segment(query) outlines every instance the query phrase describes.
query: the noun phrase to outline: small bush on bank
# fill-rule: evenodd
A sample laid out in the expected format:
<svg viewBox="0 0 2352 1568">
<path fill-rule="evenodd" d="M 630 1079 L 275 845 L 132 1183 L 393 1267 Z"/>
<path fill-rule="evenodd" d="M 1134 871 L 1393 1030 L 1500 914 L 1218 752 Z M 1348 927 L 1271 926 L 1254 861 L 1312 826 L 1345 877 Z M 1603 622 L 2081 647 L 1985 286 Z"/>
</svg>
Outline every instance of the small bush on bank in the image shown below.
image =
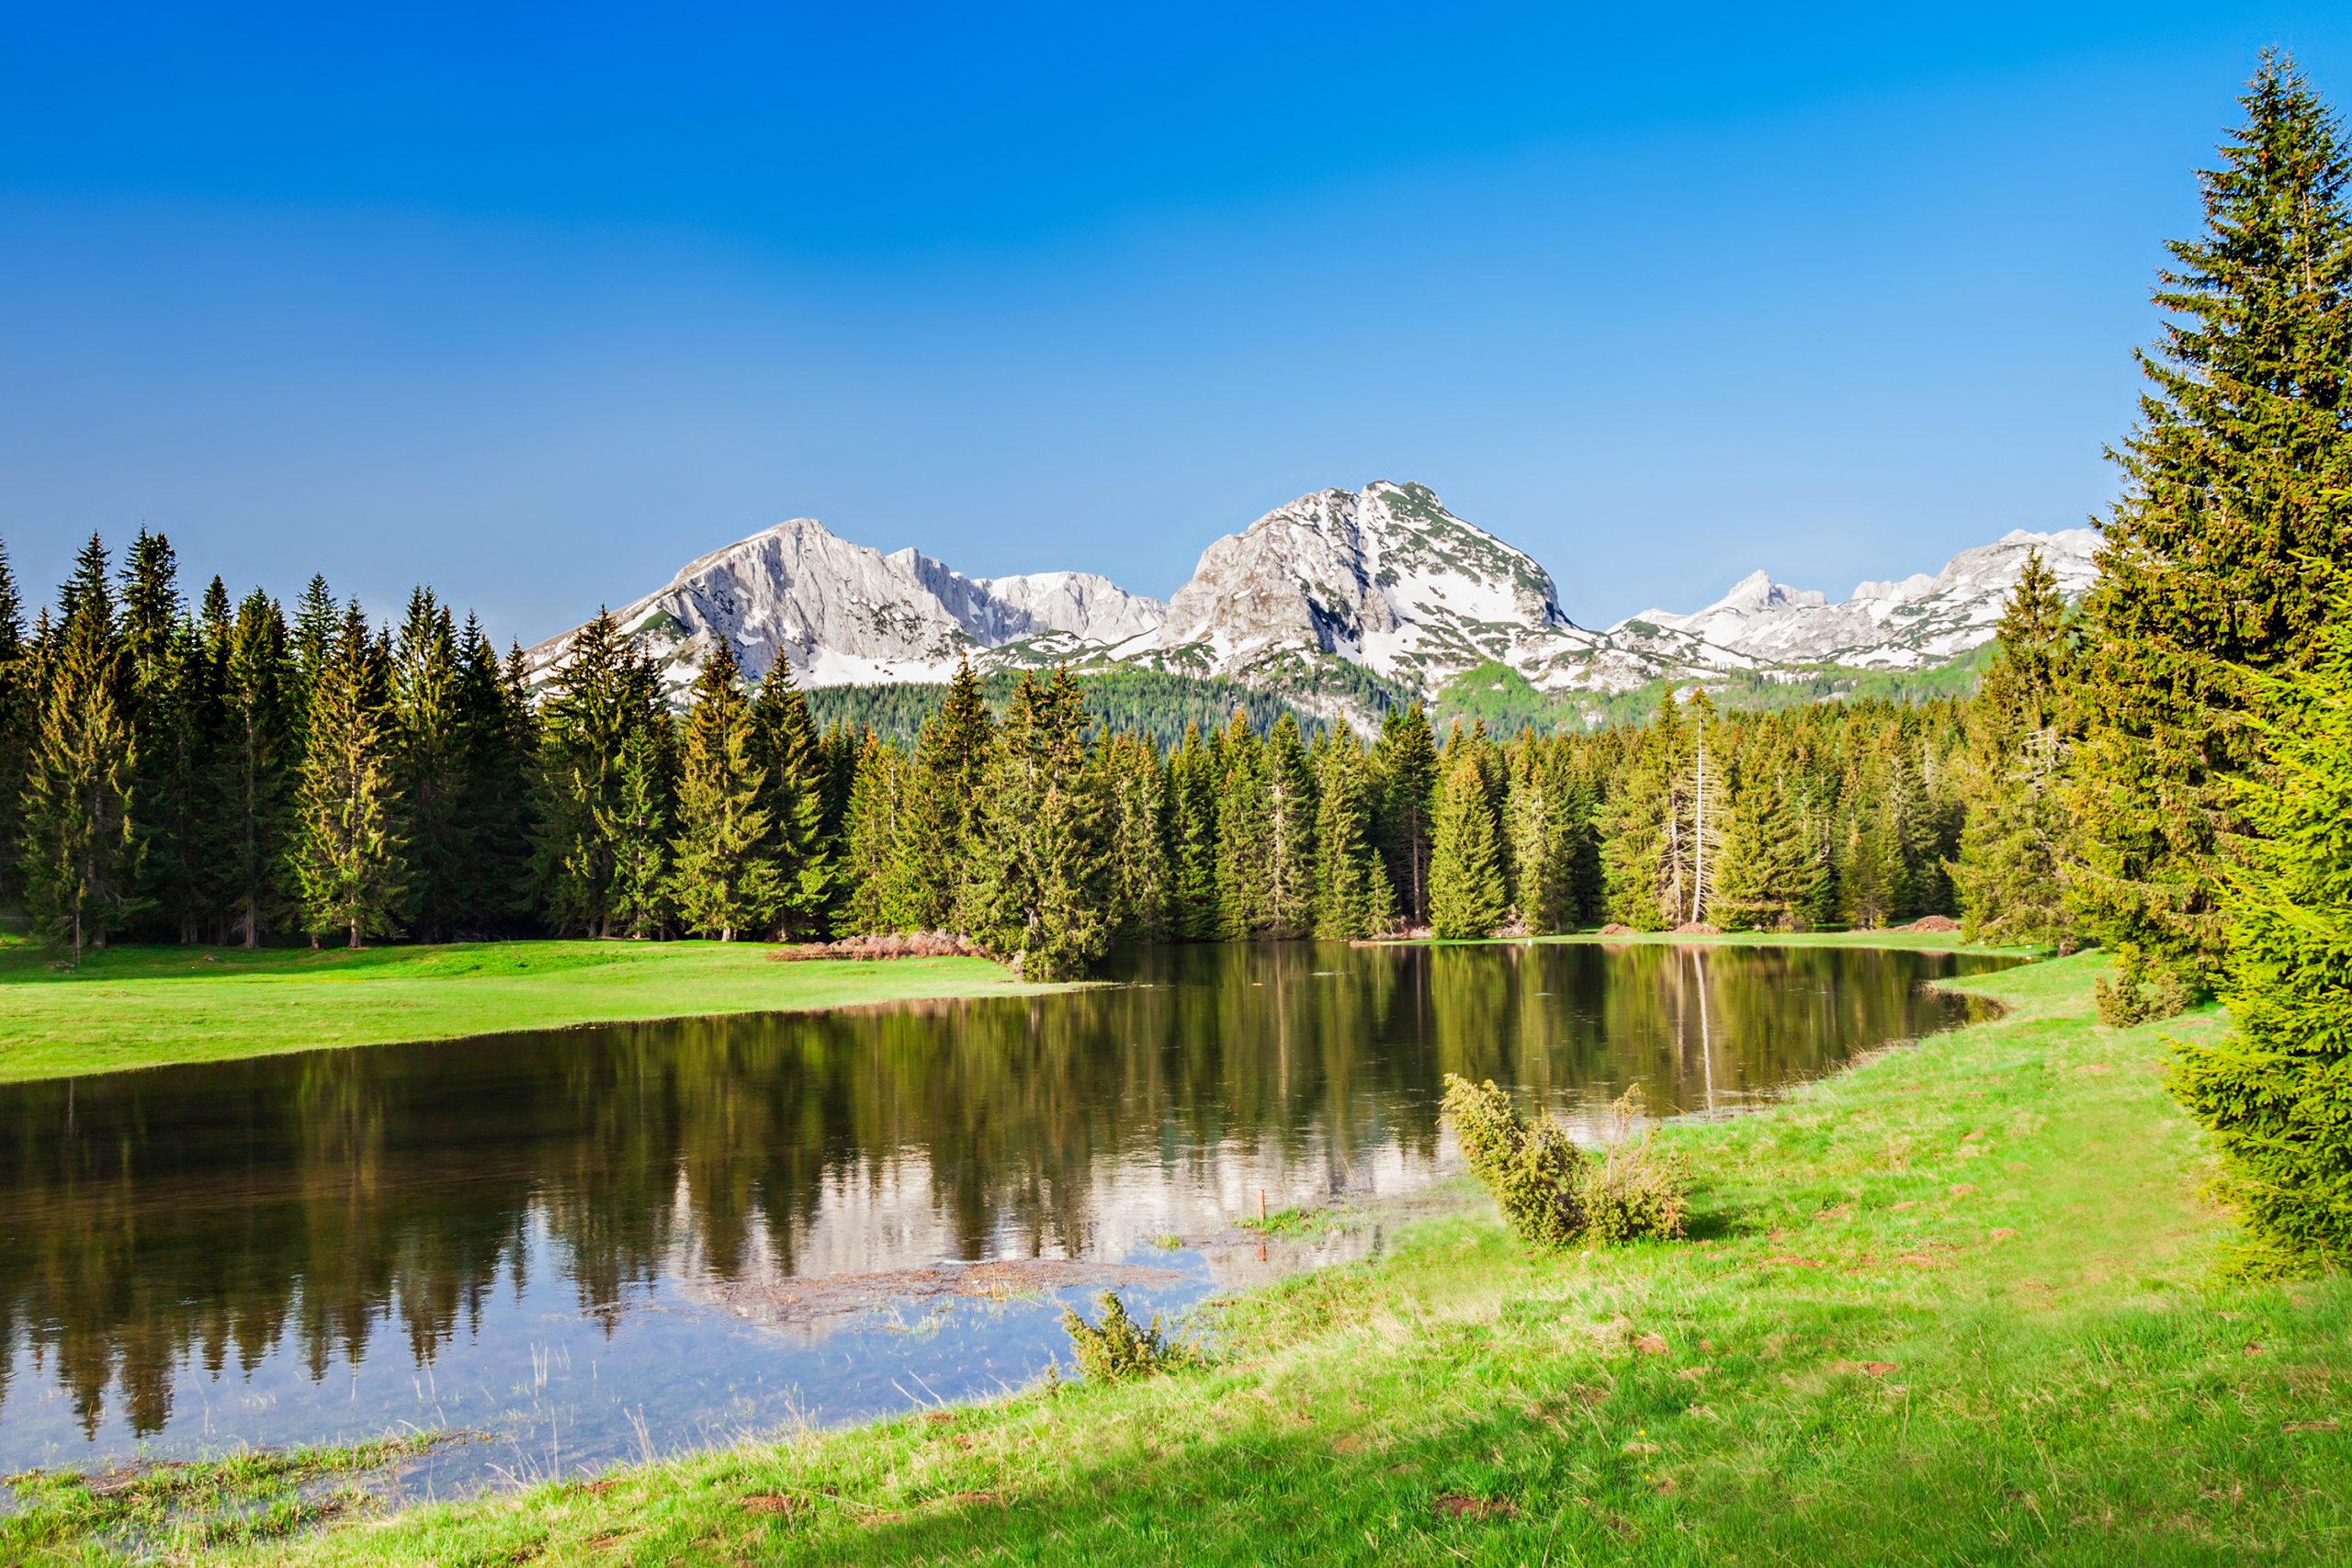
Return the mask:
<svg viewBox="0 0 2352 1568">
<path fill-rule="evenodd" d="M 1654 1128 L 1633 1134 L 1644 1108 L 1641 1086 L 1634 1085 L 1612 1106 L 1616 1137 L 1600 1158 L 1589 1161 L 1579 1189 L 1589 1238 L 1609 1245 L 1636 1239 L 1675 1239 L 1684 1235 L 1687 1177 L 1679 1159 L 1653 1146 Z"/>
<path fill-rule="evenodd" d="M 1643 1105 L 1638 1085 L 1612 1106 L 1618 1135 L 1606 1152 L 1597 1157 L 1583 1154 L 1548 1115 L 1532 1121 L 1521 1115 L 1492 1080 L 1476 1084 L 1449 1073 L 1444 1102 L 1471 1169 L 1494 1196 L 1513 1233 L 1532 1245 L 1560 1250 L 1581 1240 L 1606 1245 L 1640 1238 L 1673 1239 L 1684 1234 L 1687 1179 L 1679 1162 L 1654 1147 L 1650 1133 L 1632 1136 Z"/>
<path fill-rule="evenodd" d="M 1532 1123 L 1519 1113 L 1505 1092 L 1490 1080 L 1478 1084 L 1449 1073 L 1442 1108 L 1453 1120 L 1468 1166 L 1496 1199 L 1512 1232 L 1532 1245 L 1555 1248 L 1570 1245 L 1584 1230 L 1585 1217 L 1579 1192 L 1585 1157 L 1549 1117 Z"/>
<path fill-rule="evenodd" d="M 1136 1324 L 1114 1292 L 1104 1291 L 1097 1300 L 1099 1322 L 1090 1325 L 1075 1309 L 1066 1309 L 1062 1322 L 1072 1341 L 1073 1354 L 1081 1373 L 1090 1382 L 1109 1383 L 1199 1365 L 1203 1359 L 1196 1347 L 1170 1338 L 1163 1332 L 1160 1315 L 1156 1313 L 1148 1324 Z"/>
<path fill-rule="evenodd" d="M 2194 1004 L 2197 996 L 2182 976 L 2164 968 L 2143 976 L 2128 968 L 2112 978 L 2099 978 L 2094 985 L 2095 1010 L 2101 1023 L 2112 1028 L 2127 1028 L 2179 1015 Z"/>
</svg>

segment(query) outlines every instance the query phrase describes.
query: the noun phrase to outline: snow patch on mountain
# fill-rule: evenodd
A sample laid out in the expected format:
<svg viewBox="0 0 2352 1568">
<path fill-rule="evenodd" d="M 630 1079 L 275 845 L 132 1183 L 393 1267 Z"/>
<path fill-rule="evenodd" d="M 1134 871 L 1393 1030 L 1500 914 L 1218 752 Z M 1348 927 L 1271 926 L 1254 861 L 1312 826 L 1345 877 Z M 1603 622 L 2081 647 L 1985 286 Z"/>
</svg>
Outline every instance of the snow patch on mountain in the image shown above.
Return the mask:
<svg viewBox="0 0 2352 1568">
<path fill-rule="evenodd" d="M 1426 487 L 1378 481 L 1358 491 L 1330 489 L 1293 501 L 1208 547 L 1156 631 L 1113 650 L 1115 657 L 1178 670 L 1246 678 L 1276 673 L 1318 656 L 1342 660 L 1415 690 L 1426 690 L 1463 669 L 1491 659 L 1517 664 L 1555 659 L 1565 646 L 1589 649 L 1597 641 L 1561 613 L 1552 578 L 1532 558 L 1455 516 Z"/>
</svg>

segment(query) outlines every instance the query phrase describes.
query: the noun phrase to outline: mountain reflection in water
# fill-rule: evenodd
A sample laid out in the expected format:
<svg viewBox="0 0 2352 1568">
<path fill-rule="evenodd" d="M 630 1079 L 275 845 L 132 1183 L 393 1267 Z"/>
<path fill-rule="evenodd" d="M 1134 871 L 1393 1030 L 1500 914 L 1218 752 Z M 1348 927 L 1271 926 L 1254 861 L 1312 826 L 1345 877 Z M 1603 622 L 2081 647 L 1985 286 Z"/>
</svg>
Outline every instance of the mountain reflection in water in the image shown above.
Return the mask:
<svg viewBox="0 0 2352 1568">
<path fill-rule="evenodd" d="M 1443 1073 L 1497 1078 L 1595 1131 L 1607 1103 L 1636 1081 L 1657 1112 L 1716 1111 L 1964 1016 L 1968 1004 L 1917 982 L 1989 966 L 1981 958 L 1837 949 L 1519 944 L 1431 948 L 1294 943 L 1146 949 L 1118 955 L 1115 985 L 1049 996 L 616 1026 L 298 1055 L 0 1088 L 0 1467 L 378 1435 L 398 1424 L 469 1426 L 513 1438 L 545 1419 L 565 1469 L 807 1418 L 842 1420 L 933 1397 L 969 1396 L 1027 1381 L 1063 1343 L 1055 1317 L 1091 1286 L 1064 1269 L 991 1293 L 873 1291 L 860 1312 L 794 1312 L 807 1284 L 957 1262 L 1036 1258 L 1136 1268 L 1134 1300 L 1181 1306 L 1214 1287 L 1208 1255 L 1153 1243 L 1227 1233 L 1263 1190 L 1275 1207 L 1420 1190 L 1444 1165 L 1436 1107 Z M 491 1461 L 440 1461 L 453 1483 Z"/>
</svg>

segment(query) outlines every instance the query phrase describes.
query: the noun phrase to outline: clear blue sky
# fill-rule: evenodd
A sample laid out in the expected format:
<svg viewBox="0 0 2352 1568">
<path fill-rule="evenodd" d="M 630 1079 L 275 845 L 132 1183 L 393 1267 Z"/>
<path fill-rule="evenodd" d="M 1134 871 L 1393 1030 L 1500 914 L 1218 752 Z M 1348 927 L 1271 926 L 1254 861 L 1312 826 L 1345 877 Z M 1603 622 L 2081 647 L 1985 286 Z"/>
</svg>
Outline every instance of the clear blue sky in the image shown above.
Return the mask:
<svg viewBox="0 0 2352 1568">
<path fill-rule="evenodd" d="M 2100 449 L 2128 423 L 2161 241 L 2195 224 L 2194 182 L 2264 44 L 2288 44 L 2339 102 L 2352 90 L 2352 6 L 2209 4 L 1815 10 L 1719 6 L 831 6 L 508 10 L 427 2 L 396 8 L 10 6 L 0 16 L 0 531 L 29 591 L 46 596 L 87 532 L 168 531 L 191 568 L 290 593 L 313 567 L 379 606 L 422 579 L 526 641 L 660 582 L 688 557 L 802 513 L 883 549 L 911 543 L 974 574 L 1077 566 L 1164 595 L 1210 539 L 1312 488 L 1412 478 L 1546 563 L 1579 621 L 1702 603 L 1753 566 L 1831 592 L 1923 568 L 2011 528 L 2077 525 L 2112 493 Z"/>
</svg>

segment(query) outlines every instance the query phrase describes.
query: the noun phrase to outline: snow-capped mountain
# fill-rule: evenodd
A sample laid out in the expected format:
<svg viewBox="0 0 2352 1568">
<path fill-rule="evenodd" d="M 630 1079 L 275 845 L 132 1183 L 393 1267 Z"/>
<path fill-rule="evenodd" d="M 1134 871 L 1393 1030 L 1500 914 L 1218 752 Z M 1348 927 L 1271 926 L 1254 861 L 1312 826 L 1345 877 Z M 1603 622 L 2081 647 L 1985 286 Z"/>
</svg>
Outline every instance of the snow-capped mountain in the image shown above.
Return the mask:
<svg viewBox="0 0 2352 1568">
<path fill-rule="evenodd" d="M 1355 492 L 1331 489 L 1292 502 L 1207 547 L 1157 631 L 1114 649 L 1115 656 L 1180 670 L 1239 676 L 1276 671 L 1305 656 L 1333 655 L 1410 688 L 1425 689 L 1461 669 L 1492 659 L 1516 664 L 1596 644 L 1560 611 L 1552 578 L 1531 557 L 1449 513 L 1427 487 L 1382 481 Z"/>
<path fill-rule="evenodd" d="M 747 678 L 756 682 L 783 659 L 805 684 L 944 680 L 961 655 L 1038 643 L 1040 655 L 1136 637 L 1159 626 L 1168 607 L 1091 574 L 1061 571 L 973 580 L 910 547 L 888 555 L 840 538 L 813 519 L 798 517 L 688 563 L 665 588 L 623 606 L 614 618 L 662 666 L 664 683 L 675 692 L 690 684 L 720 637 L 731 642 Z M 527 649 L 526 661 L 537 678 L 560 667 L 579 627 Z"/>
<path fill-rule="evenodd" d="M 2097 532 L 2014 533 L 1897 583 L 1863 582 L 1842 603 L 1752 573 L 1717 602 L 1689 615 L 1650 610 L 1599 633 L 1575 626 L 1560 609 L 1552 577 L 1531 557 L 1449 512 L 1427 487 L 1378 481 L 1360 491 L 1328 490 L 1299 498 L 1207 547 L 1192 579 L 1165 604 L 1090 574 L 1058 571 L 976 580 L 910 547 L 888 554 L 842 539 L 810 518 L 793 519 L 688 564 L 665 588 L 628 604 L 615 618 L 660 665 L 673 693 L 687 685 L 722 637 L 754 682 L 784 660 L 806 685 L 943 680 L 966 655 L 984 667 L 1131 664 L 1293 690 L 1336 665 L 1365 671 L 1399 688 L 1428 694 L 1470 667 L 1499 661 L 1544 692 L 1620 691 L 1660 676 L 1814 667 L 1915 668 L 1941 662 L 1988 641 L 2029 550 L 2039 547 L 2069 598 L 2090 585 Z M 533 674 L 542 679 L 560 667 L 577 628 L 528 650 Z"/>
<path fill-rule="evenodd" d="M 1645 644 L 1661 657 L 1720 667 L 1829 663 L 1867 668 L 1915 668 L 1948 660 L 1989 640 L 2028 553 L 2038 548 L 2065 597 L 2079 597 L 2096 577 L 2097 530 L 2085 528 L 2047 533 L 2012 532 L 1993 544 L 1962 551 L 1934 575 L 1919 573 L 1897 582 L 1863 581 L 1845 601 L 1831 604 L 1821 592 L 1787 588 L 1759 570 L 1741 580 L 1721 600 L 1690 615 L 1650 610 L 1611 627 L 1611 639 L 1629 647 Z"/>
</svg>

